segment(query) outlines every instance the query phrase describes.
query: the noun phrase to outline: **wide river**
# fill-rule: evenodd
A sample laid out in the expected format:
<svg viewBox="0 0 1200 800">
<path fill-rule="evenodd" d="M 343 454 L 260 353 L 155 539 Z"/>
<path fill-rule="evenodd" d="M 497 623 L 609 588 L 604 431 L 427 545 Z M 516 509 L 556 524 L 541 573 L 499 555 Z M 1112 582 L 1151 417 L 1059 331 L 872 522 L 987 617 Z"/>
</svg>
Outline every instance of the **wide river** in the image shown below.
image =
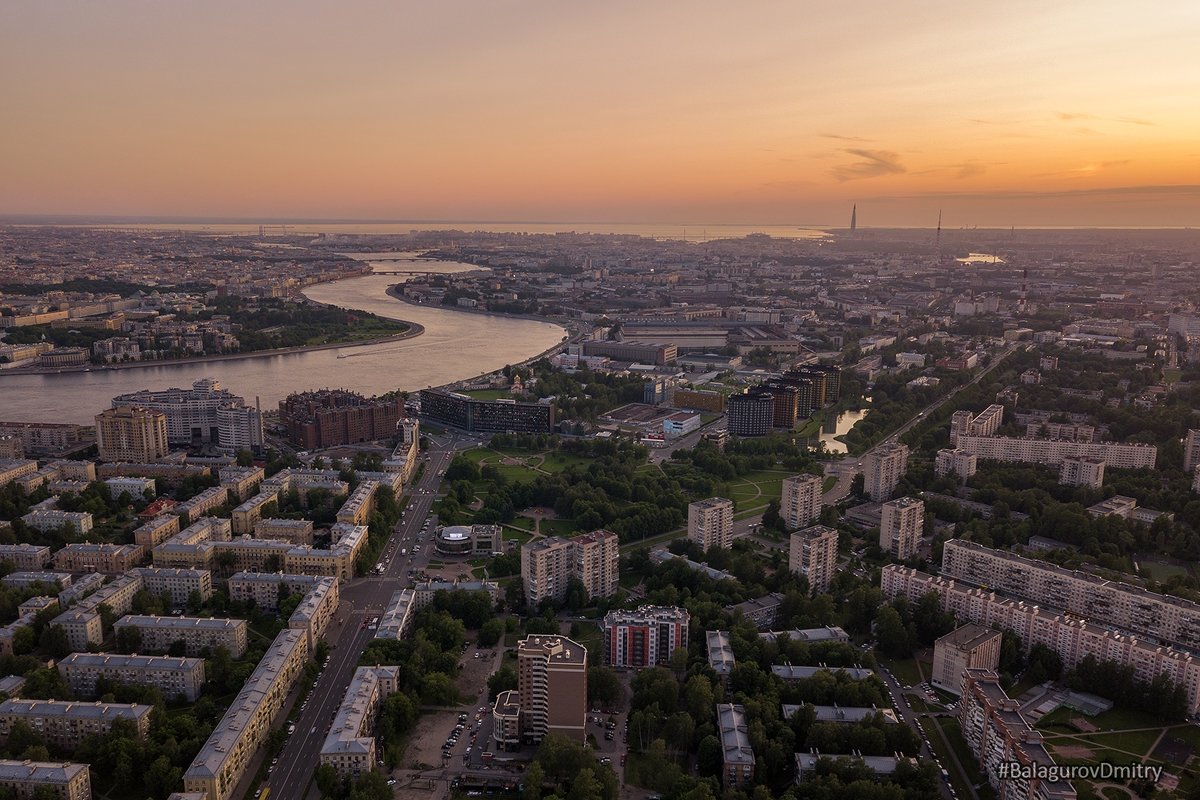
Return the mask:
<svg viewBox="0 0 1200 800">
<path fill-rule="evenodd" d="M 189 386 L 194 379 L 208 376 L 220 380 L 224 387 L 253 403 L 257 396 L 265 410 L 276 408 L 280 399 L 295 391 L 341 386 L 369 396 L 397 389 L 414 390 L 455 382 L 525 360 L 555 345 L 565 337 L 564 329 L 554 324 L 407 304 L 385 294 L 387 287 L 407 279 L 401 275 L 374 275 L 312 286 L 304 293 L 313 300 L 424 325 L 425 333 L 408 341 L 201 363 L 155 365 L 129 369 L 53 374 L 0 375 L 0 420 L 91 424 L 96 413 L 110 406 L 112 396 L 138 390 Z M 421 260 L 410 265 L 416 271 L 459 272 L 477 268 L 471 265 Z M 377 270 L 407 269 L 408 265 L 391 261 L 377 264 Z"/>
</svg>

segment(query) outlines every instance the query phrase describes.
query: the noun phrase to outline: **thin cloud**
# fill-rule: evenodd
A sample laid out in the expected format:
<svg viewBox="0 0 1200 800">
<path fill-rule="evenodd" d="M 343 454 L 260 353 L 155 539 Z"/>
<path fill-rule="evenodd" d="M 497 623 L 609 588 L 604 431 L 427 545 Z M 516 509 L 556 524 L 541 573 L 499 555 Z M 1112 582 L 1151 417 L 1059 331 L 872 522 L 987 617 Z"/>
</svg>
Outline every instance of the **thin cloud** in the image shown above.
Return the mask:
<svg viewBox="0 0 1200 800">
<path fill-rule="evenodd" d="M 829 133 L 820 133 L 819 136 L 825 138 L 851 142 L 871 142 L 873 140 L 862 137 Z"/>
<path fill-rule="evenodd" d="M 957 170 L 954 176 L 958 179 L 964 179 L 979 175 L 986 171 L 985 165 L 977 161 L 967 161 L 957 166 Z"/>
<path fill-rule="evenodd" d="M 1140 118 L 1132 117 L 1120 117 L 1115 119 L 1120 122 L 1144 126 L 1153 126 L 1157 124 L 1152 121 Z"/>
<path fill-rule="evenodd" d="M 1057 112 L 1057 118 L 1064 121 L 1099 119 L 1096 116 L 1088 113 L 1074 112 Z"/>
<path fill-rule="evenodd" d="M 855 162 L 834 167 L 831 173 L 837 180 L 842 181 L 871 178 L 891 174 L 900 174 L 908 171 L 900 162 L 900 155 L 891 151 L 848 148 L 844 151 L 861 159 Z"/>
<path fill-rule="evenodd" d="M 872 201 L 897 200 L 918 200 L 935 199 L 985 201 L 1000 200 L 1030 200 L 1086 197 L 1153 196 L 1200 199 L 1200 184 L 1180 184 L 1176 185 L 1141 185 L 1047 191 L 1025 190 L 1006 190 L 974 192 L 930 192 L 870 197 L 865 200 Z"/>
</svg>

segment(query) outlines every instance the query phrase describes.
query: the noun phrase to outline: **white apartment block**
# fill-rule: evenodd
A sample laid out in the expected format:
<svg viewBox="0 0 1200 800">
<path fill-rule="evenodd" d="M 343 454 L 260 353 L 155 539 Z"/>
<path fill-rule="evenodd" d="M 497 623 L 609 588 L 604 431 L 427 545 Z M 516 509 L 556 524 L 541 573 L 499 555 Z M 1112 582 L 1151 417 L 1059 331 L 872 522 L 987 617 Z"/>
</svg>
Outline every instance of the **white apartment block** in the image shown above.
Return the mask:
<svg viewBox="0 0 1200 800">
<path fill-rule="evenodd" d="M 184 791 L 206 793 L 208 800 L 230 800 L 254 755 L 270 733 L 274 723 L 282 711 L 288 694 L 302 674 L 309 655 L 308 641 L 301 630 L 284 630 L 276 638 L 253 672 L 184 775 Z"/>
<path fill-rule="evenodd" d="M 1184 441 L 1184 457 L 1183 468 L 1185 472 L 1194 472 L 1200 465 L 1200 429 L 1189 429 Z"/>
<path fill-rule="evenodd" d="M 960 477 L 964 482 L 976 473 L 978 457 L 973 453 L 958 449 L 942 449 L 936 454 L 935 463 L 935 474 L 939 476 L 954 474 Z"/>
<path fill-rule="evenodd" d="M 907 469 L 909 450 L 906 445 L 894 443 L 879 447 L 864 459 L 864 489 L 871 499 L 881 502 L 890 499 Z"/>
<path fill-rule="evenodd" d="M 248 626 L 245 620 L 235 619 L 138 615 L 126 615 L 115 622 L 114 633 L 125 629 L 136 629 L 142 638 L 138 651 L 151 654 L 168 652 L 176 642 L 182 642 L 187 656 L 201 656 L 213 652 L 219 647 L 225 647 L 233 658 L 240 658 L 246 650 Z"/>
<path fill-rule="evenodd" d="M 167 699 L 181 696 L 189 702 L 194 702 L 200 695 L 204 681 L 204 660 L 197 658 L 182 658 L 161 656 L 117 655 L 102 653 L 83 653 L 75 652 L 58 662 L 59 672 L 76 695 L 95 696 L 98 681 L 105 680 L 152 686 L 161 690 Z"/>
<path fill-rule="evenodd" d="M 113 498 L 119 498 L 122 493 L 128 493 L 133 499 L 144 495 L 148 490 L 152 495 L 156 493 L 156 483 L 154 478 L 129 476 L 127 477 L 112 477 L 104 479 L 104 483 L 108 486 Z"/>
<path fill-rule="evenodd" d="M 20 518 L 28 526 L 40 531 L 51 531 L 67 526 L 77 535 L 86 535 L 93 529 L 93 519 L 91 514 L 87 512 L 71 512 L 50 508 L 36 508 Z"/>
<path fill-rule="evenodd" d="M 706 551 L 711 548 L 728 549 L 732 543 L 733 513 L 733 501 L 723 498 L 714 497 L 690 503 L 688 507 L 688 538 L 699 545 Z"/>
<path fill-rule="evenodd" d="M 1047 439 L 992 436 L 971 436 L 963 435 L 958 437 L 957 448 L 976 454 L 981 459 L 1008 462 L 1029 462 L 1059 467 L 1066 458 L 1093 458 L 1102 460 L 1110 467 L 1131 469 L 1154 468 L 1158 448 L 1152 444 L 1103 442 L 1097 443 Z"/>
<path fill-rule="evenodd" d="M 1004 406 L 999 404 L 992 404 L 977 415 L 965 410 L 954 412 L 951 419 L 950 440 L 952 444 L 956 444 L 959 436 L 991 436 L 997 431 L 1003 422 Z"/>
<path fill-rule="evenodd" d="M 790 530 L 805 528 L 816 523 L 820 519 L 823 503 L 823 480 L 821 476 L 806 473 L 782 479 L 782 491 L 780 505 L 780 513 L 786 526 Z"/>
<path fill-rule="evenodd" d="M 376 739 L 373 734 L 375 721 L 384 700 L 398 688 L 399 668 L 394 666 L 374 667 L 359 667 L 354 674 L 322 746 L 319 757 L 320 763 L 332 766 L 341 777 L 355 780 L 376 767 Z"/>
<path fill-rule="evenodd" d="M 1085 486 L 1095 489 L 1101 488 L 1104 479 L 1105 463 L 1102 459 L 1090 457 L 1068 457 L 1063 459 L 1059 472 L 1059 483 L 1072 486 Z"/>
<path fill-rule="evenodd" d="M 1071 613 L 1100 624 L 1116 627 L 1154 640 L 1169 643 L 1184 649 L 1200 652 L 1200 603 L 1151 592 L 1134 585 L 1107 579 L 953 538 L 944 544 L 941 574 L 965 583 L 980 586 L 1016 598 L 1045 604 Z"/>
<path fill-rule="evenodd" d="M 74 749 L 89 735 L 102 735 L 110 731 L 115 720 L 125 720 L 133 724 L 138 738 L 143 739 L 148 732 L 153 706 L 147 705 L 92 702 L 69 702 L 38 700 L 10 699 L 0 703 L 0 739 L 6 740 L 17 722 L 22 722 L 45 737 L 48 743 L 58 748 Z"/>
<path fill-rule="evenodd" d="M 792 533 L 790 538 L 789 561 L 789 568 L 793 573 L 807 578 L 810 592 L 814 594 L 821 594 L 828 591 L 837 565 L 838 543 L 839 537 L 837 531 L 831 528 L 817 525 Z"/>
<path fill-rule="evenodd" d="M 58 800 L 92 800 L 89 765 L 84 763 L 46 762 L 36 762 L 28 760 L 0 760 L 0 787 L 11 789 L 19 800 L 26 800 L 34 797 L 36 792 L 47 787 Z"/>
<path fill-rule="evenodd" d="M 209 443 L 227 452 L 261 448 L 263 441 L 262 414 L 255 408 L 247 407 L 243 399 L 222 388 L 218 380 L 203 378 L 193 382 L 192 389 L 173 388 L 160 391 L 143 390 L 115 397 L 112 401 L 113 408 L 133 405 L 161 412 L 165 415 L 167 440 L 175 444 Z"/>
<path fill-rule="evenodd" d="M 892 554 L 899 560 L 906 560 L 917 555 L 924 530 L 924 504 L 922 500 L 911 497 L 905 497 L 882 504 L 879 547 Z"/>
<path fill-rule="evenodd" d="M 601 529 L 577 536 L 571 540 L 574 547 L 572 573 L 581 580 L 587 593 L 590 598 L 609 597 L 616 593 L 619 582 L 619 536 L 614 532 Z"/>
<path fill-rule="evenodd" d="M 938 594 L 942 610 L 953 613 L 960 622 L 974 622 L 984 626 L 1010 630 L 1019 635 L 1026 650 L 1040 643 L 1059 654 L 1065 668 L 1072 668 L 1088 655 L 1133 668 L 1138 681 L 1149 682 L 1162 674 L 1183 687 L 1187 695 L 1187 710 L 1190 715 L 1200 712 L 1200 662 L 1188 652 L 1119 632 L 1110 628 L 1040 607 L 1035 603 L 1003 597 L 993 592 L 947 577 L 935 576 L 898 565 L 888 565 L 883 568 L 881 587 L 886 598 L 893 598 L 902 594 L 915 600 L 932 591 Z"/>
</svg>

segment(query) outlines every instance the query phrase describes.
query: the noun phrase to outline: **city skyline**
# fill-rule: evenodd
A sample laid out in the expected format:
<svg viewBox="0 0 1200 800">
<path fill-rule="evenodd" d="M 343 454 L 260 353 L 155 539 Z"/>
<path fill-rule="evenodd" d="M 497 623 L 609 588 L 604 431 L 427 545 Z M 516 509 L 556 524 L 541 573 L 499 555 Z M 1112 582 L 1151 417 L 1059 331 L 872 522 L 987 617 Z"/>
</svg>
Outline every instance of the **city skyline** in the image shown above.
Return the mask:
<svg viewBox="0 0 1200 800">
<path fill-rule="evenodd" d="M 0 164 L 0 214 L 329 219 L 598 221 L 846 226 L 857 202 L 860 227 L 931 226 L 942 208 L 945 226 L 1194 226 L 1200 171 L 1194 98 L 1200 82 L 1187 54 L 1200 29 L 1200 13 L 1188 3 L 1159 4 L 1151 15 L 1115 2 L 1072 9 L 1017 3 L 1002 7 L 962 7 L 936 1 L 905 5 L 863 3 L 849 13 L 787 2 L 757 5 L 752 12 L 711 3 L 566 7 L 544 3 L 463 3 L 450 8 L 359 3 L 331 12 L 317 4 L 260 3 L 231 15 L 220 4 L 168 8 L 119 1 L 104 5 L 28 5 L 1 10 L 0 86 L 13 113 L 0 138 L 11 158 Z"/>
</svg>

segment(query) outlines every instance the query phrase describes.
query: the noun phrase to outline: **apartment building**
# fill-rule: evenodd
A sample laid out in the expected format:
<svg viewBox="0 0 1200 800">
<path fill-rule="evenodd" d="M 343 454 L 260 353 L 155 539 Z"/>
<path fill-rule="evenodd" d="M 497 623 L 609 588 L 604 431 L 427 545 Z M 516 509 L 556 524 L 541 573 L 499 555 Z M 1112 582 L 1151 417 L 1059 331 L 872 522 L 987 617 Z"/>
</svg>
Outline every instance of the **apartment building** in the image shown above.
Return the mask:
<svg viewBox="0 0 1200 800">
<path fill-rule="evenodd" d="M 0 460 L 0 488 L 13 481 L 26 476 L 32 475 L 38 471 L 37 461 L 21 459 L 6 459 Z"/>
<path fill-rule="evenodd" d="M 11 789 L 18 800 L 32 800 L 38 792 L 48 789 L 57 800 L 92 800 L 89 765 L 84 763 L 50 762 L 36 762 L 28 760 L 0 760 L 0 788 Z"/>
<path fill-rule="evenodd" d="M 967 623 L 944 635 L 935 641 L 931 681 L 937 687 L 957 695 L 961 690 L 964 673 L 970 669 L 995 670 L 998 666 L 1002 636 L 1001 632 L 973 623 Z"/>
<path fill-rule="evenodd" d="M 992 404 L 977 415 L 965 410 L 954 412 L 951 419 L 950 440 L 952 444 L 956 444 L 959 436 L 993 436 L 1003 422 L 1004 406 L 999 404 Z"/>
<path fill-rule="evenodd" d="M 389 438 L 394 434 L 398 423 L 404 416 L 403 399 L 396 397 L 390 399 L 366 398 L 356 393 L 341 389 L 328 389 L 316 391 L 291 394 L 279 403 L 280 422 L 287 427 L 289 440 L 298 447 L 308 450 Z"/>
<path fill-rule="evenodd" d="M 22 521 L 29 527 L 43 532 L 57 530 L 64 526 L 68 527 L 77 535 L 87 535 L 93 529 L 93 516 L 87 512 L 70 512 L 44 506 L 33 508 L 30 512 L 21 517 Z M 56 501 L 55 497 L 43 503 Z"/>
<path fill-rule="evenodd" d="M 520 694 L 518 690 L 506 690 L 498 694 L 492 708 L 493 728 L 492 738 L 497 752 L 511 752 L 519 749 L 521 745 L 521 715 Z"/>
<path fill-rule="evenodd" d="M 0 544 L 0 561 L 6 561 L 12 563 L 17 570 L 40 571 L 51 561 L 51 551 L 49 547 L 22 543 L 20 544 Z"/>
<path fill-rule="evenodd" d="M 537 744 L 548 734 L 559 733 L 580 742 L 584 742 L 587 705 L 587 651 L 585 647 L 565 637 L 545 635 L 530 635 L 518 643 L 518 690 L 522 738 L 526 742 Z"/>
<path fill-rule="evenodd" d="M 761 630 L 768 630 L 778 624 L 779 610 L 785 596 L 779 592 L 773 592 L 766 595 L 741 602 L 727 607 L 726 610 L 736 617 L 741 616 Z"/>
<path fill-rule="evenodd" d="M 146 552 L 145 548 L 137 544 L 120 545 L 107 543 L 85 543 L 68 544 L 55 553 L 53 558 L 55 569 L 67 572 L 93 572 L 111 575 L 122 574 L 138 566 L 144 559 Z"/>
<path fill-rule="evenodd" d="M 163 514 L 157 516 L 135 529 L 134 534 L 135 543 L 149 550 L 153 549 L 181 531 L 180 517 L 174 514 Z"/>
<path fill-rule="evenodd" d="M 229 501 L 229 490 L 221 485 L 207 489 L 174 507 L 173 512 L 179 515 L 182 519 L 182 524 L 190 524 L 194 523 L 204 516 L 214 512 Z"/>
<path fill-rule="evenodd" d="M 706 551 L 712 548 L 727 549 L 732 545 L 733 521 L 733 500 L 716 497 L 690 503 L 688 507 L 688 521 L 687 526 L 688 538 Z"/>
<path fill-rule="evenodd" d="M 53 590 L 58 591 L 65 589 L 71 585 L 72 577 L 69 573 L 62 573 L 39 570 L 37 571 L 22 571 L 12 572 L 0 579 L 0 584 L 15 588 L 26 588 L 35 584 L 40 584 Z"/>
<path fill-rule="evenodd" d="M 751 436 L 763 436 L 770 432 L 773 426 L 775 401 L 772 392 L 764 390 L 750 390 L 745 393 L 730 395 L 726 401 L 726 428 L 731 435 L 746 437 Z"/>
<path fill-rule="evenodd" d="M 1032 727 L 1021 713 L 1019 702 L 1009 698 L 1000 685 L 998 675 L 993 670 L 971 669 L 964 672 L 958 716 L 963 736 L 999 800 L 1074 800 L 1077 795 L 1071 783 L 1064 779 L 1053 781 L 1013 773 L 1006 765 L 1016 762 L 1026 767 L 1037 767 L 1043 774 L 1057 766 L 1043 742 L 1041 733 Z"/>
<path fill-rule="evenodd" d="M 828 591 L 836 569 L 837 563 L 839 534 L 835 529 L 818 525 L 791 533 L 789 548 L 789 568 L 793 573 L 806 578 L 811 594 L 822 594 Z"/>
<path fill-rule="evenodd" d="M 1183 467 L 1184 471 L 1190 473 L 1195 471 L 1200 465 L 1200 429 L 1189 429 L 1184 441 L 1184 456 Z"/>
<path fill-rule="evenodd" d="M 1152 639 L 1200 653 L 1200 604 L 1190 601 L 1148 591 L 1139 586 L 1101 578 L 1091 574 L 985 547 L 975 543 L 952 538 L 943 546 L 942 575 L 1015 598 L 1039 603 L 1066 611 L 1102 625 L 1113 626 Z"/>
<path fill-rule="evenodd" d="M 750 785 L 753 781 L 755 768 L 755 756 L 749 739 L 744 707 L 737 704 L 716 704 L 716 711 L 719 734 L 722 750 L 722 784 L 728 790 Z"/>
<path fill-rule="evenodd" d="M 411 630 L 415 590 L 408 588 L 395 592 L 391 597 L 377 626 L 374 638 L 398 640 L 406 637 Z"/>
<path fill-rule="evenodd" d="M 973 453 L 958 449 L 942 449 L 936 454 L 935 463 L 935 475 L 942 476 L 953 474 L 965 481 L 976 473 L 978 457 Z"/>
<path fill-rule="evenodd" d="M 209 444 L 231 454 L 243 449 L 258 451 L 264 442 L 262 414 L 258 409 L 246 405 L 244 399 L 222 388 L 219 381 L 209 378 L 202 378 L 193 382 L 191 389 L 172 388 L 158 391 L 142 390 L 112 398 L 113 409 L 125 406 L 136 406 L 164 413 L 168 441 L 173 444 L 186 445 Z"/>
<path fill-rule="evenodd" d="M 254 755 L 267 738 L 284 707 L 287 696 L 303 672 L 309 656 L 308 641 L 303 632 L 289 629 L 279 633 L 227 711 L 184 774 L 184 791 L 205 793 L 208 800 L 230 800 Z"/>
<path fill-rule="evenodd" d="M 253 527 L 253 536 L 258 539 L 271 540 L 290 543 L 294 545 L 301 545 L 312 546 L 314 539 L 314 527 L 312 521 L 300 519 L 283 519 L 270 518 L 258 520 Z"/>
<path fill-rule="evenodd" d="M 98 456 L 101 461 L 128 462 L 152 462 L 166 456 L 169 450 L 165 415 L 161 412 L 138 407 L 122 407 L 103 411 L 95 417 Z"/>
<path fill-rule="evenodd" d="M 336 578 L 328 576 L 315 576 L 275 573 L 239 572 L 229 578 L 227 587 L 231 600 L 245 602 L 252 601 L 260 608 L 267 611 L 277 610 L 281 597 L 298 592 L 303 597 L 288 620 L 288 628 L 304 631 L 309 641 L 310 649 L 315 648 L 316 642 L 323 634 L 335 614 L 340 602 L 340 584 Z"/>
<path fill-rule="evenodd" d="M 363 480 L 354 490 L 339 509 L 336 515 L 337 522 L 355 525 L 365 525 L 375 505 L 374 501 L 375 495 L 379 487 L 379 483 L 369 480 Z"/>
<path fill-rule="evenodd" d="M 723 685 L 728 686 L 736 661 L 732 650 L 730 634 L 728 631 L 707 631 L 706 636 L 707 656 L 708 664 L 721 681 Z"/>
<path fill-rule="evenodd" d="M 334 718 L 319 755 L 320 764 L 333 766 L 340 777 L 355 780 L 376 767 L 376 739 L 373 732 L 379 709 L 386 697 L 398 689 L 399 667 L 391 666 L 359 667 L 355 672 Z"/>
<path fill-rule="evenodd" d="M 1060 466 L 1065 458 L 1093 458 L 1102 460 L 1110 467 L 1126 469 L 1154 468 L 1157 456 L 1157 447 L 1152 444 L 1104 442 L 1097 443 L 1047 439 L 994 436 L 977 436 L 959 435 L 957 443 L 958 448 L 975 454 L 981 459 L 1008 462 L 1027 462 L 1043 464 L 1049 466 Z"/>
<path fill-rule="evenodd" d="M 86 651 L 89 645 L 100 645 L 103 640 L 102 620 L 98 610 L 101 603 L 110 608 L 114 614 L 121 615 L 129 612 L 135 595 L 146 586 L 140 575 L 132 571 L 114 579 L 109 583 L 98 587 L 95 592 L 79 601 L 77 605 L 55 618 L 52 623 L 64 627 L 71 647 L 77 651 Z M 60 593 L 60 602 L 65 606 L 67 602 Z M 72 590 L 80 585 L 82 580 L 74 585 Z M 97 573 L 94 578 L 102 578 Z"/>
<path fill-rule="evenodd" d="M 1105 463 L 1101 458 L 1086 457 L 1067 457 L 1062 460 L 1059 472 L 1059 483 L 1072 486 L 1085 486 L 1095 489 L 1101 489 L 1104 479 Z"/>
<path fill-rule="evenodd" d="M 904 497 L 883 504 L 882 509 L 879 544 L 881 549 L 892 554 L 899 560 L 906 560 L 917 555 L 924 530 L 924 504 L 922 500 L 911 497 Z"/>
<path fill-rule="evenodd" d="M 1010 599 L 947 577 L 938 577 L 897 565 L 889 565 L 884 568 L 881 583 L 884 595 L 889 598 L 902 594 L 914 599 L 931 592 L 937 592 L 942 610 L 954 613 L 959 620 L 1013 631 L 1019 636 L 1026 650 L 1039 643 L 1056 652 L 1068 670 L 1088 655 L 1132 668 L 1138 680 L 1149 683 L 1162 674 L 1182 687 L 1187 695 L 1187 710 L 1191 715 L 1200 712 L 1200 662 L 1189 652 L 1124 633 L 1021 600 Z"/>
<path fill-rule="evenodd" d="M 239 502 L 243 501 L 255 493 L 258 487 L 265 479 L 265 470 L 261 467 L 249 467 L 223 466 L 218 470 L 219 485 L 227 490 L 231 498 Z"/>
<path fill-rule="evenodd" d="M 823 504 L 823 481 L 820 476 L 806 473 L 782 479 L 782 490 L 780 506 L 780 514 L 789 531 L 814 525 L 820 518 Z"/>
<path fill-rule="evenodd" d="M 152 686 L 161 690 L 166 698 L 182 697 L 189 702 L 194 702 L 200 695 L 204 681 L 204 659 L 190 658 L 74 652 L 58 662 L 59 672 L 76 695 L 92 696 L 97 694 L 97 683 L 103 680 Z"/>
<path fill-rule="evenodd" d="M 1192 486 L 1192 491 L 1200 494 L 1200 467 L 1197 467 L 1194 474 Z"/>
<path fill-rule="evenodd" d="M 182 641 L 187 656 L 201 656 L 213 652 L 219 647 L 225 647 L 233 658 L 239 658 L 246 651 L 248 626 L 245 620 L 236 619 L 137 615 L 126 615 L 115 622 L 113 630 L 117 633 L 127 629 L 137 630 L 140 635 L 139 651 L 150 654 L 167 652 Z"/>
<path fill-rule="evenodd" d="M 260 488 L 260 492 L 241 503 L 232 510 L 231 517 L 232 533 L 239 535 L 248 535 L 254 532 L 255 525 L 269 513 L 274 513 L 278 508 L 278 493 L 269 491 L 265 483 Z"/>
<path fill-rule="evenodd" d="M 340 601 L 340 583 L 336 577 L 322 576 L 317 578 L 289 618 L 288 627 L 295 630 L 301 630 L 306 634 L 310 650 L 315 648 L 317 642 L 322 636 L 335 615 Z"/>
<path fill-rule="evenodd" d="M 153 706 L 147 705 L 93 702 L 67 702 L 40 700 L 10 699 L 0 703 L 0 738 L 6 741 L 16 723 L 21 722 L 42 735 L 50 745 L 66 750 L 74 750 L 87 736 L 108 734 L 115 720 L 126 720 L 134 726 L 137 738 L 144 739 L 148 732 Z"/>
<path fill-rule="evenodd" d="M 131 571 L 140 576 L 146 590 L 157 596 L 170 595 L 173 606 L 184 607 L 195 593 L 203 602 L 212 596 L 213 589 L 211 572 L 207 570 L 144 567 Z"/>
<path fill-rule="evenodd" d="M 891 498 L 907 469 L 909 450 L 905 444 L 891 443 L 876 448 L 863 460 L 864 478 L 864 490 L 872 500 L 883 502 Z"/>
<path fill-rule="evenodd" d="M 684 608 L 645 605 L 635 611 L 623 610 L 614 610 L 607 613 L 602 625 L 606 664 L 618 668 L 642 668 L 669 663 L 674 652 L 678 649 L 688 647 L 690 616 Z"/>
<path fill-rule="evenodd" d="M 618 580 L 619 544 L 616 534 L 606 530 L 599 530 L 571 539 L 563 539 L 559 537 L 547 537 L 524 544 L 521 549 L 521 563 L 527 601 L 536 606 L 546 599 L 560 602 L 565 598 L 569 580 L 573 577 L 579 579 L 591 597 L 606 597 L 615 592 Z"/>
<path fill-rule="evenodd" d="M 15 437 L 19 439 L 26 454 L 53 454 L 63 452 L 77 447 L 83 443 L 86 427 L 74 424 L 58 423 L 0 422 L 0 435 Z M 0 486 L 5 482 L 0 477 Z"/>
</svg>

